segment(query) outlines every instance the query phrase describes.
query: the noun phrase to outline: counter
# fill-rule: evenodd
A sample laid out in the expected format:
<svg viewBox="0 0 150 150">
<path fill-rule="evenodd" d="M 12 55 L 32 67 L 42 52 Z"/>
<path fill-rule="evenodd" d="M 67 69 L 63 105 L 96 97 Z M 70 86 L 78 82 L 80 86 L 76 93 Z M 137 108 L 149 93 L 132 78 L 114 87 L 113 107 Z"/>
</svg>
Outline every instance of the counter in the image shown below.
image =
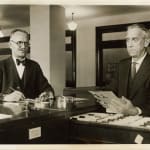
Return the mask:
<svg viewBox="0 0 150 150">
<path fill-rule="evenodd" d="M 73 106 L 66 110 L 50 108 L 44 109 L 25 111 L 16 115 L 14 115 L 10 118 L 6 119 L 0 119 L 0 143 L 3 144 L 102 144 L 133 144 L 137 143 L 141 144 L 150 144 L 150 118 L 148 117 L 146 118 L 142 116 L 136 116 L 132 118 L 128 119 L 127 117 L 121 116 L 119 119 L 124 121 L 120 123 L 112 123 L 113 120 L 118 119 L 118 116 L 114 114 L 104 114 L 109 116 L 105 121 L 101 119 L 102 110 L 94 103 L 89 102 L 90 100 L 77 99 L 76 103 L 73 103 Z M 140 126 L 135 122 L 139 119 L 144 119 L 147 121 L 142 125 Z M 128 125 L 125 119 L 134 121 L 132 125 Z"/>
<path fill-rule="evenodd" d="M 25 112 L 23 112 L 8 119 L 4 119 L 0 120 L 0 143 L 3 144 L 64 144 L 68 142 L 68 118 L 65 111 L 61 110 L 53 109 L 40 109 L 42 110 L 37 110 Z"/>
<path fill-rule="evenodd" d="M 69 143 L 74 144 L 126 144 L 150 144 L 150 119 L 149 117 L 145 118 L 144 116 L 140 116 L 148 121 L 146 122 L 147 126 L 137 126 L 136 120 L 133 120 L 138 116 L 136 116 L 131 119 L 133 122 L 132 126 L 127 124 L 126 123 L 125 117 L 120 118 L 120 120 L 124 120 L 122 124 L 121 125 L 109 123 L 111 122 L 107 121 L 109 122 L 99 122 L 94 116 L 90 116 L 88 115 L 94 114 L 98 114 L 95 116 L 99 116 L 104 110 L 101 106 L 93 102 L 96 101 L 93 97 L 88 91 L 93 90 L 99 90 L 99 87 L 90 87 L 88 88 L 83 88 L 65 89 L 64 93 L 67 95 L 72 96 L 84 98 L 85 98 L 89 99 L 83 103 L 82 102 L 82 107 L 76 105 L 76 109 L 70 112 L 69 131 Z M 87 120 L 85 116 L 88 116 Z"/>
<path fill-rule="evenodd" d="M 86 144 L 101 144 L 99 143 L 106 144 L 149 144 L 150 142 L 150 117 L 136 116 L 124 116 L 121 114 L 110 114 L 95 112 L 89 112 L 91 113 L 86 113 L 75 116 L 70 117 L 70 131 L 69 129 L 70 137 L 70 143 L 74 143 L 79 144 L 79 143 Z M 101 117 L 104 116 L 106 117 Z"/>
</svg>

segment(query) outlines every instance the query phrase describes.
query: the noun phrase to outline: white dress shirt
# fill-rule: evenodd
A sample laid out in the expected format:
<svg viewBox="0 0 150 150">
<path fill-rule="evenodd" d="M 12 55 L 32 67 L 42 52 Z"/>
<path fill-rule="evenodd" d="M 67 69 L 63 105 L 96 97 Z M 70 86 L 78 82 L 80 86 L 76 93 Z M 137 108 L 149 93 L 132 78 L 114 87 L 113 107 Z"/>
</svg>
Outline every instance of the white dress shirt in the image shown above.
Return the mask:
<svg viewBox="0 0 150 150">
<path fill-rule="evenodd" d="M 132 62 L 137 62 L 136 63 L 136 73 L 137 73 L 143 61 L 147 54 L 146 52 L 141 58 L 136 61 L 134 61 L 132 58 Z"/>
<path fill-rule="evenodd" d="M 22 79 L 25 67 L 24 65 L 20 63 L 21 64 L 17 65 L 16 58 L 14 57 L 12 57 L 15 63 L 15 64 L 18 74 L 20 78 L 21 79 Z"/>
</svg>

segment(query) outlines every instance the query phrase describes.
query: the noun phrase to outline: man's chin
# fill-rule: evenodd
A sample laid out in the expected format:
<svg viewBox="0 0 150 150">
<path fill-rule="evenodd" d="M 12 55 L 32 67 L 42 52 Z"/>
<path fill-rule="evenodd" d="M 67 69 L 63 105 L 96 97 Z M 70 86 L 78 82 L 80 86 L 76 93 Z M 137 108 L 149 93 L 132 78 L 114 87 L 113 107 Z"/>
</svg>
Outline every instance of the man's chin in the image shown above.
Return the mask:
<svg viewBox="0 0 150 150">
<path fill-rule="evenodd" d="M 132 54 L 130 54 L 131 57 L 136 58 L 136 55 Z"/>
<path fill-rule="evenodd" d="M 25 55 L 20 55 L 19 58 L 25 58 L 27 56 Z"/>
<path fill-rule="evenodd" d="M 137 56 L 133 55 L 130 57 L 137 58 L 135 57 Z"/>
</svg>

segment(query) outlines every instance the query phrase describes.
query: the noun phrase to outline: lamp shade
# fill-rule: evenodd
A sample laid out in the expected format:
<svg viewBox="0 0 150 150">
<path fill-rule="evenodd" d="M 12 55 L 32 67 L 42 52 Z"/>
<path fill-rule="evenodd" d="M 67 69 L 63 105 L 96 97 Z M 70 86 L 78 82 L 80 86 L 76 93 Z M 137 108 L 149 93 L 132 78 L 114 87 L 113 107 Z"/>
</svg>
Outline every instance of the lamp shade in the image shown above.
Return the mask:
<svg viewBox="0 0 150 150">
<path fill-rule="evenodd" d="M 73 21 L 72 21 L 68 23 L 68 26 L 69 30 L 73 31 L 76 30 L 77 26 L 77 23 Z"/>
<path fill-rule="evenodd" d="M 74 13 L 72 13 L 72 19 L 68 24 L 68 26 L 69 30 L 73 31 L 76 30 L 77 26 L 77 24 L 74 20 L 73 15 L 74 17 Z"/>
</svg>

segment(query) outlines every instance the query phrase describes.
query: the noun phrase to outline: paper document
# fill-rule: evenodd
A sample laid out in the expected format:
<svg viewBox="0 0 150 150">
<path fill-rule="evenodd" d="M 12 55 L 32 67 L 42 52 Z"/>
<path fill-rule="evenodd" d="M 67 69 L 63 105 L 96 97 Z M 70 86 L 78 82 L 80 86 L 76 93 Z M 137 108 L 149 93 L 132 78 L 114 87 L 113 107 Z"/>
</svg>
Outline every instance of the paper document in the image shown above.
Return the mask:
<svg viewBox="0 0 150 150">
<path fill-rule="evenodd" d="M 111 91 L 89 91 L 96 99 L 97 97 L 97 99 L 101 105 L 101 102 L 103 102 L 107 104 L 106 112 L 111 113 L 117 113 L 115 109 L 112 107 L 110 106 L 112 105 L 109 105 L 112 99 L 118 100 L 116 99 L 120 100 L 120 98 L 119 98 Z M 102 106 L 104 107 L 103 104 Z"/>
<path fill-rule="evenodd" d="M 106 98 L 110 100 L 113 99 L 118 99 L 118 97 L 111 91 L 88 91 L 94 96 L 96 96 L 100 98 Z"/>
<path fill-rule="evenodd" d="M 12 115 L 4 114 L 0 114 L 0 119 L 3 119 L 12 118 Z"/>
</svg>

